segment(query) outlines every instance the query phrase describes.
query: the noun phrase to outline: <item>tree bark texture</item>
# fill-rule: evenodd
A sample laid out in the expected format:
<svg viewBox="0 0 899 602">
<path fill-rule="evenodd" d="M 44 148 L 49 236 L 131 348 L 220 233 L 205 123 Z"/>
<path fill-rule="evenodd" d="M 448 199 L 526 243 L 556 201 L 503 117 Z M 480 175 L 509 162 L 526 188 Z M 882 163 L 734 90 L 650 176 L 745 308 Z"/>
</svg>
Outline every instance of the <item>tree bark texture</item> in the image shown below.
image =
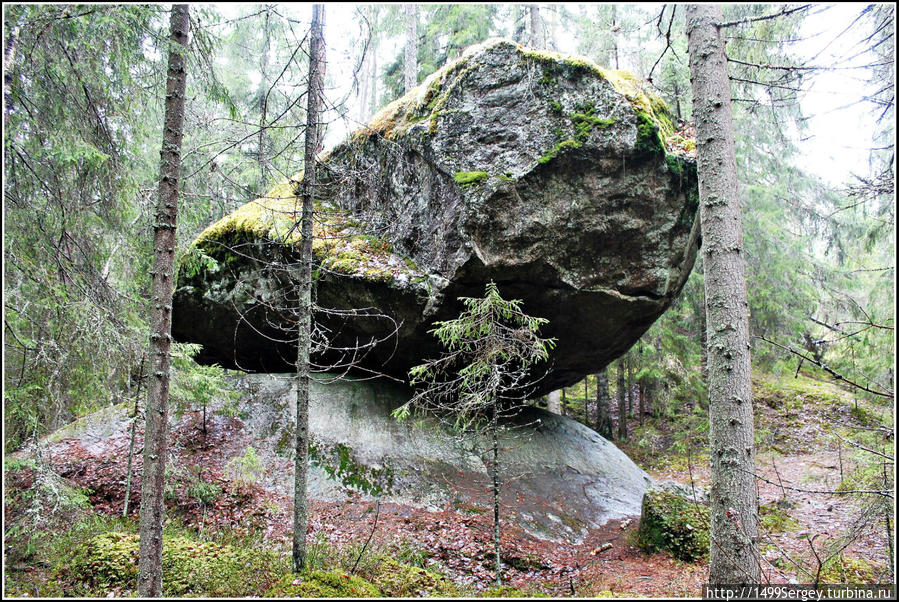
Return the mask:
<svg viewBox="0 0 899 602">
<path fill-rule="evenodd" d="M 625 359 L 620 357 L 617 361 L 617 384 L 618 406 L 618 439 L 623 441 L 627 439 L 627 407 L 625 393 L 626 386 L 625 377 Z"/>
<path fill-rule="evenodd" d="M 189 32 L 189 5 L 173 5 L 170 20 L 170 39 L 158 202 L 154 230 L 154 253 L 151 296 L 151 370 L 147 398 L 140 513 L 138 591 L 139 597 L 158 597 L 162 595 L 162 531 L 164 516 L 164 475 L 168 451 L 168 403 L 170 375 L 171 313 L 174 282 L 174 257 L 176 229 L 186 84 L 185 53 Z"/>
<path fill-rule="evenodd" d="M 305 133 L 304 164 L 305 168 L 301 191 L 302 207 L 300 270 L 300 280 L 297 286 L 299 304 L 298 311 L 298 335 L 295 450 L 294 508 L 292 554 L 294 572 L 300 572 L 306 564 L 306 534 L 308 523 L 308 512 L 306 494 L 309 438 L 308 431 L 308 414 L 311 366 L 310 360 L 312 307 L 312 257 L 314 196 L 316 183 L 316 158 L 320 136 L 318 122 L 322 100 L 325 62 L 323 33 L 324 5 L 314 4 L 310 35 L 310 56 L 307 101 L 307 121 Z"/>
<path fill-rule="evenodd" d="M 706 305 L 711 461 L 711 523 L 710 584 L 736 584 L 759 583 L 757 491 L 754 474 L 755 465 L 747 299 L 742 238 L 741 213 L 736 166 L 729 83 L 723 37 L 718 25 L 723 21 L 721 5 L 689 5 L 686 10 L 688 45 L 696 130 Z"/>
<path fill-rule="evenodd" d="M 416 86 L 417 82 L 418 63 L 417 62 L 417 42 L 418 38 L 417 29 L 417 4 L 406 4 L 405 9 L 406 41 L 404 59 L 404 89 L 406 93 Z"/>
<path fill-rule="evenodd" d="M 547 397 L 547 407 L 548 411 L 557 414 L 562 414 L 561 405 L 561 390 L 557 390 L 549 393 Z"/>
</svg>

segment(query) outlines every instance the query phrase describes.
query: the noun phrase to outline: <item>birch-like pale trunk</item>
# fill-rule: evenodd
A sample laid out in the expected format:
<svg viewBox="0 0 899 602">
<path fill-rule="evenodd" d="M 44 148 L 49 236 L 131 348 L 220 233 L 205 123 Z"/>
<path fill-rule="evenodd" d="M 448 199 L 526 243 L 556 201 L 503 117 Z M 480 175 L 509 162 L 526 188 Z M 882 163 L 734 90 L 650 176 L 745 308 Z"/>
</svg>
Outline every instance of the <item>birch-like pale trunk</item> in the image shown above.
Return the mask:
<svg viewBox="0 0 899 602">
<path fill-rule="evenodd" d="M 170 20 L 169 52 L 159 191 L 154 230 L 154 253 L 151 295 L 151 370 L 145 409 L 146 413 L 141 494 L 139 538 L 138 593 L 139 597 L 158 597 L 162 595 L 162 534 L 164 515 L 164 475 L 168 451 L 168 402 L 170 378 L 171 315 L 174 284 L 174 257 L 176 233 L 186 81 L 185 56 L 189 32 L 189 5 L 173 5 Z"/>
<path fill-rule="evenodd" d="M 718 24 L 723 22 L 721 5 L 688 5 L 686 10 L 689 60 L 693 94 L 693 115 L 696 133 L 706 304 L 711 474 L 710 510 L 711 514 L 710 584 L 748 584 L 760 582 L 758 547 L 758 501 L 754 472 L 755 468 L 748 315 L 741 219 L 731 107 L 731 94 L 723 36 Z"/>
<path fill-rule="evenodd" d="M 308 428 L 308 414 L 311 366 L 310 361 L 312 309 L 312 253 L 314 198 L 316 182 L 316 156 L 319 144 L 319 117 L 321 110 L 325 64 L 323 35 L 324 5 L 314 4 L 310 36 L 310 56 L 307 99 L 307 114 L 304 147 L 304 174 L 301 191 L 302 207 L 300 267 L 300 280 L 297 286 L 299 304 L 296 403 L 294 508 L 292 552 L 294 572 L 300 572 L 305 565 L 307 552 L 306 537 L 308 522 L 308 510 L 306 494 L 309 437 Z"/>
</svg>

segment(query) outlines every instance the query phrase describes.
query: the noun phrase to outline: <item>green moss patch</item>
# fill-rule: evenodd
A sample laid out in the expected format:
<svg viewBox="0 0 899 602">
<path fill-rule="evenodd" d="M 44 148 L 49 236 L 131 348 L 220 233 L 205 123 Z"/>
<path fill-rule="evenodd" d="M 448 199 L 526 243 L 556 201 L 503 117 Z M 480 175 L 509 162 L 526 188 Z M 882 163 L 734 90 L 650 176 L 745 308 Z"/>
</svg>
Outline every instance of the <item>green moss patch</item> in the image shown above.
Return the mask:
<svg viewBox="0 0 899 602">
<path fill-rule="evenodd" d="M 254 591 L 261 591 L 281 573 L 283 563 L 278 554 L 269 551 L 251 550 L 209 542 L 201 542 L 182 537 L 165 537 L 163 545 L 163 595 L 169 596 L 200 595 L 214 597 L 241 596 Z M 109 532 L 92 537 L 83 548 L 75 550 L 67 576 L 87 584 L 95 594 L 135 592 L 136 588 L 139 546 L 139 538 L 135 533 Z"/>
<path fill-rule="evenodd" d="M 569 137 L 559 142 L 538 159 L 538 164 L 544 164 L 550 161 L 567 150 L 580 148 L 588 139 L 593 130 L 605 128 L 613 124 L 616 120 L 602 118 L 595 115 L 595 103 L 589 102 L 575 107 L 575 111 L 568 115 L 575 129 Z M 551 107 L 554 112 L 563 112 L 562 104 L 551 100 Z M 566 136 L 563 132 L 556 130 L 557 136 L 562 137 Z"/>
<path fill-rule="evenodd" d="M 460 171 L 455 173 L 453 176 L 455 182 L 464 188 L 485 181 L 490 175 L 486 172 L 481 171 L 465 172 Z"/>
<path fill-rule="evenodd" d="M 759 510 L 761 526 L 770 533 L 792 532 L 798 529 L 800 525 L 798 521 L 790 516 L 777 502 L 773 502 L 759 506 Z"/>
<path fill-rule="evenodd" d="M 425 569 L 400 563 L 390 558 L 382 558 L 373 582 L 384 597 L 420 597 L 425 596 L 448 597 L 457 597 L 460 593 L 458 588 L 446 577 Z"/>
<path fill-rule="evenodd" d="M 276 186 L 265 196 L 246 204 L 205 229 L 194 242 L 191 250 L 179 264 L 179 272 L 188 278 L 203 273 L 214 273 L 220 269 L 245 259 L 251 254 L 249 250 L 256 242 L 280 244 L 289 247 L 301 243 L 302 201 L 296 196 L 302 174 L 298 174 L 285 183 Z M 322 270 L 341 275 L 358 277 L 374 282 L 390 282 L 403 273 L 411 280 L 423 275 L 411 259 L 397 255 L 389 242 L 364 233 L 349 213 L 326 203 L 316 202 L 312 249 L 314 258 Z"/>
<path fill-rule="evenodd" d="M 709 548 L 709 508 L 664 490 L 650 489 L 643 497 L 642 510 L 637 537 L 637 545 L 645 552 L 670 551 L 675 558 L 689 562 L 699 561 L 707 557 Z"/>
<path fill-rule="evenodd" d="M 381 593 L 375 585 L 366 580 L 339 570 L 331 571 L 314 571 L 304 574 L 289 573 L 283 576 L 278 582 L 265 592 L 265 597 L 288 598 L 352 598 L 381 597 Z"/>
</svg>

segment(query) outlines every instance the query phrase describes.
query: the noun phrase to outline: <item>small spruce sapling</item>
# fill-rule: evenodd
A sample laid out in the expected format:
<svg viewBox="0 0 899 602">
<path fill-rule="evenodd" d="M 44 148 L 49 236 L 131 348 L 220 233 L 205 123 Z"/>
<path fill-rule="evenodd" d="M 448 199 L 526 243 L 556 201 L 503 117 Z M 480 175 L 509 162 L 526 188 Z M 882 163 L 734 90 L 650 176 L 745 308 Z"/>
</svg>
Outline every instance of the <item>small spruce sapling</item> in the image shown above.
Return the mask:
<svg viewBox="0 0 899 602">
<path fill-rule="evenodd" d="M 506 300 L 501 297 L 497 285 L 489 282 L 483 298 L 459 298 L 466 308 L 457 319 L 436 323 L 432 332 L 448 350 L 438 359 L 428 361 L 410 370 L 410 384 L 419 388 L 408 402 L 393 412 L 395 419 L 406 420 L 414 410 L 430 413 L 441 417 L 452 416 L 455 429 L 463 432 L 471 430 L 488 433 L 491 441 L 492 462 L 488 465 L 492 484 L 494 519 L 494 542 L 496 582 L 501 585 L 499 521 L 499 419 L 515 414 L 522 407 L 534 382 L 533 371 L 535 365 L 547 360 L 549 352 L 555 345 L 555 339 L 539 338 L 538 331 L 548 320 L 524 314 L 521 300 Z"/>
</svg>

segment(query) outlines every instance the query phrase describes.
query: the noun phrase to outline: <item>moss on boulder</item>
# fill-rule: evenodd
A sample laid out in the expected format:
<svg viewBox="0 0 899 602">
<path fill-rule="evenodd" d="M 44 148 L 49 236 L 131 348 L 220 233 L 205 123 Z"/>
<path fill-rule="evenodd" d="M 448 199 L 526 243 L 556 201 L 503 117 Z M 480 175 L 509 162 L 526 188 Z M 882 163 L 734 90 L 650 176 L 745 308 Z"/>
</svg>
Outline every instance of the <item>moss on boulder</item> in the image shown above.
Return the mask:
<svg viewBox="0 0 899 602">
<path fill-rule="evenodd" d="M 646 552 L 669 551 L 675 558 L 689 562 L 694 562 L 706 558 L 709 550 L 709 510 L 707 506 L 692 501 L 668 491 L 658 488 L 651 488 L 644 494 L 641 516 L 637 536 L 637 545 Z"/>
</svg>

